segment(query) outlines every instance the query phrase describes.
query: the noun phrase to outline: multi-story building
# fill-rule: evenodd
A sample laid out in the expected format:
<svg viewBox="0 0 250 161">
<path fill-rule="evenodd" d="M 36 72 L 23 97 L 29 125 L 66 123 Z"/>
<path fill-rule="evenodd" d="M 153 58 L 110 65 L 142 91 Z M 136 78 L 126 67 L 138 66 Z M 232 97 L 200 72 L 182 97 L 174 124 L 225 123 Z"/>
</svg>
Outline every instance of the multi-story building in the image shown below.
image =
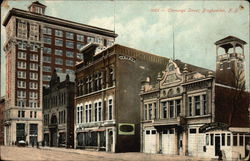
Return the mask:
<svg viewBox="0 0 250 161">
<path fill-rule="evenodd" d="M 141 143 L 141 151 L 148 153 L 158 153 L 180 155 L 187 155 L 208 158 L 215 158 L 219 156 L 221 152 L 228 159 L 232 159 L 240 157 L 248 156 L 246 148 L 250 138 L 249 127 L 248 107 L 250 95 L 244 89 L 244 51 L 243 46 L 246 42 L 235 37 L 230 36 L 216 42 L 218 52 L 219 47 L 225 48 L 225 52 L 219 54 L 217 51 L 217 68 L 216 72 L 199 67 L 184 63 L 178 60 L 169 60 L 165 70 L 157 76 L 157 82 L 152 82 L 149 77 L 142 85 L 141 96 L 141 114 L 142 118 L 141 123 Z M 237 52 L 235 51 L 236 46 L 240 46 L 242 50 Z M 228 48 L 233 48 L 230 54 Z"/>
<path fill-rule="evenodd" d="M 4 49 L 6 57 L 6 104 L 5 115 L 6 122 L 5 130 L 7 134 L 6 145 L 16 141 L 25 140 L 30 143 L 31 138 L 42 142 L 42 92 L 43 86 L 48 86 L 48 84 L 54 69 L 57 71 L 59 76 L 65 79 L 67 73 L 71 76 L 69 77 L 74 80 L 74 66 L 76 62 L 82 60 L 82 54 L 79 53 L 79 49 L 86 44 L 94 41 L 100 44 L 100 50 L 113 44 L 114 40 L 117 35 L 112 31 L 53 17 L 45 15 L 46 6 L 36 1 L 31 4 L 28 8 L 28 11 L 14 8 L 9 11 L 3 23 L 6 28 L 6 40 L 4 45 Z"/>
<path fill-rule="evenodd" d="M 75 109 L 74 105 L 75 87 L 75 83 L 70 81 L 69 74 L 64 81 L 60 82 L 60 77 L 56 75 L 56 71 L 54 71 L 49 84 L 49 88 L 44 87 L 43 96 L 43 114 L 44 120 L 43 124 L 44 142 L 46 146 L 55 146 L 74 147 L 74 109 Z"/>
<path fill-rule="evenodd" d="M 4 97 L 0 97 L 0 145 L 4 145 L 4 112 L 5 102 L 5 98 Z"/>
<path fill-rule="evenodd" d="M 102 51 L 97 53 L 95 51 L 99 44 L 92 43 L 84 47 L 81 52 L 83 53 L 84 57 L 82 62 L 76 66 L 76 80 L 75 117 L 75 148 L 92 148 L 114 152 L 119 152 L 140 151 L 140 100 L 139 93 L 141 86 L 140 81 L 144 80 L 145 75 L 151 75 L 154 79 L 157 75 L 156 71 L 163 70 L 164 64 L 166 64 L 166 58 L 154 55 L 134 49 L 123 46 L 117 44 Z"/>
</svg>

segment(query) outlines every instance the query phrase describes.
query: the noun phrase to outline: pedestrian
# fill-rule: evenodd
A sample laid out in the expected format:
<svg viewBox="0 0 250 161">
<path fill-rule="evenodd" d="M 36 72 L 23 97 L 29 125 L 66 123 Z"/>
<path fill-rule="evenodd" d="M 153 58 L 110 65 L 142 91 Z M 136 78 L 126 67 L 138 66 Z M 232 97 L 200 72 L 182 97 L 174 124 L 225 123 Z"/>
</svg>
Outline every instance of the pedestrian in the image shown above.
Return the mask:
<svg viewBox="0 0 250 161">
<path fill-rule="evenodd" d="M 222 157 L 222 151 L 220 149 L 218 156 L 219 156 L 218 159 L 219 160 L 223 160 Z"/>
</svg>

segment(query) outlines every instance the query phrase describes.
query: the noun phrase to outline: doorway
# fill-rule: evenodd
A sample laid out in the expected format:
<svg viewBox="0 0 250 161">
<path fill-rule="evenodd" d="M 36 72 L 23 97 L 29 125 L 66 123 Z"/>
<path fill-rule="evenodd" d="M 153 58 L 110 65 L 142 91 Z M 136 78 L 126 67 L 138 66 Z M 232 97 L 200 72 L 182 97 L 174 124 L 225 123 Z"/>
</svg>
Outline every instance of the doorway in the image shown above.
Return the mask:
<svg viewBox="0 0 250 161">
<path fill-rule="evenodd" d="M 215 156 L 219 156 L 220 152 L 220 136 L 215 136 Z"/>
<path fill-rule="evenodd" d="M 112 152 L 113 142 L 113 131 L 109 131 L 108 134 L 108 151 Z"/>
</svg>

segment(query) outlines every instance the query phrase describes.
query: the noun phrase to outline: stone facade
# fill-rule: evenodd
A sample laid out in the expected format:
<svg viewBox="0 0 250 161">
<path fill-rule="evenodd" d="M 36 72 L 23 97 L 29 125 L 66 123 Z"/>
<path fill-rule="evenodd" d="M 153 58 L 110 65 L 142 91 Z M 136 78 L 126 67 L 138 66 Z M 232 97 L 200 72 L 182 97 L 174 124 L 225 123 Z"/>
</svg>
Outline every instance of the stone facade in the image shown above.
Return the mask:
<svg viewBox="0 0 250 161">
<path fill-rule="evenodd" d="M 74 93 L 75 95 L 74 89 L 75 85 L 74 82 L 70 82 L 70 79 L 68 75 L 66 76 L 66 80 L 60 82 L 60 78 L 57 75 L 55 70 L 50 82 L 50 87 L 44 89 L 43 98 L 43 102 L 44 106 L 43 111 L 43 125 L 44 143 L 46 146 L 67 147 L 74 147 L 74 141 L 73 143 L 74 133 Z"/>
</svg>

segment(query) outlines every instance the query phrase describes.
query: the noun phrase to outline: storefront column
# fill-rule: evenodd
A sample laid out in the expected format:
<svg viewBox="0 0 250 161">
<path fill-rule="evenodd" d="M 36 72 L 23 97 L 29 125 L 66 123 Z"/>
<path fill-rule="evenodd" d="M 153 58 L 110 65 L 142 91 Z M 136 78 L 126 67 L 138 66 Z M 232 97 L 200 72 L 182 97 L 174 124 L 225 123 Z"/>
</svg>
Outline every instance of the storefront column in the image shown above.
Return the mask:
<svg viewBox="0 0 250 161">
<path fill-rule="evenodd" d="M 175 128 L 174 141 L 174 146 L 173 144 L 174 148 L 174 155 L 178 155 L 178 136 L 177 138 L 178 133 L 177 128 Z"/>
<path fill-rule="evenodd" d="M 98 152 L 100 149 L 100 132 L 97 132 L 97 140 Z"/>
</svg>

